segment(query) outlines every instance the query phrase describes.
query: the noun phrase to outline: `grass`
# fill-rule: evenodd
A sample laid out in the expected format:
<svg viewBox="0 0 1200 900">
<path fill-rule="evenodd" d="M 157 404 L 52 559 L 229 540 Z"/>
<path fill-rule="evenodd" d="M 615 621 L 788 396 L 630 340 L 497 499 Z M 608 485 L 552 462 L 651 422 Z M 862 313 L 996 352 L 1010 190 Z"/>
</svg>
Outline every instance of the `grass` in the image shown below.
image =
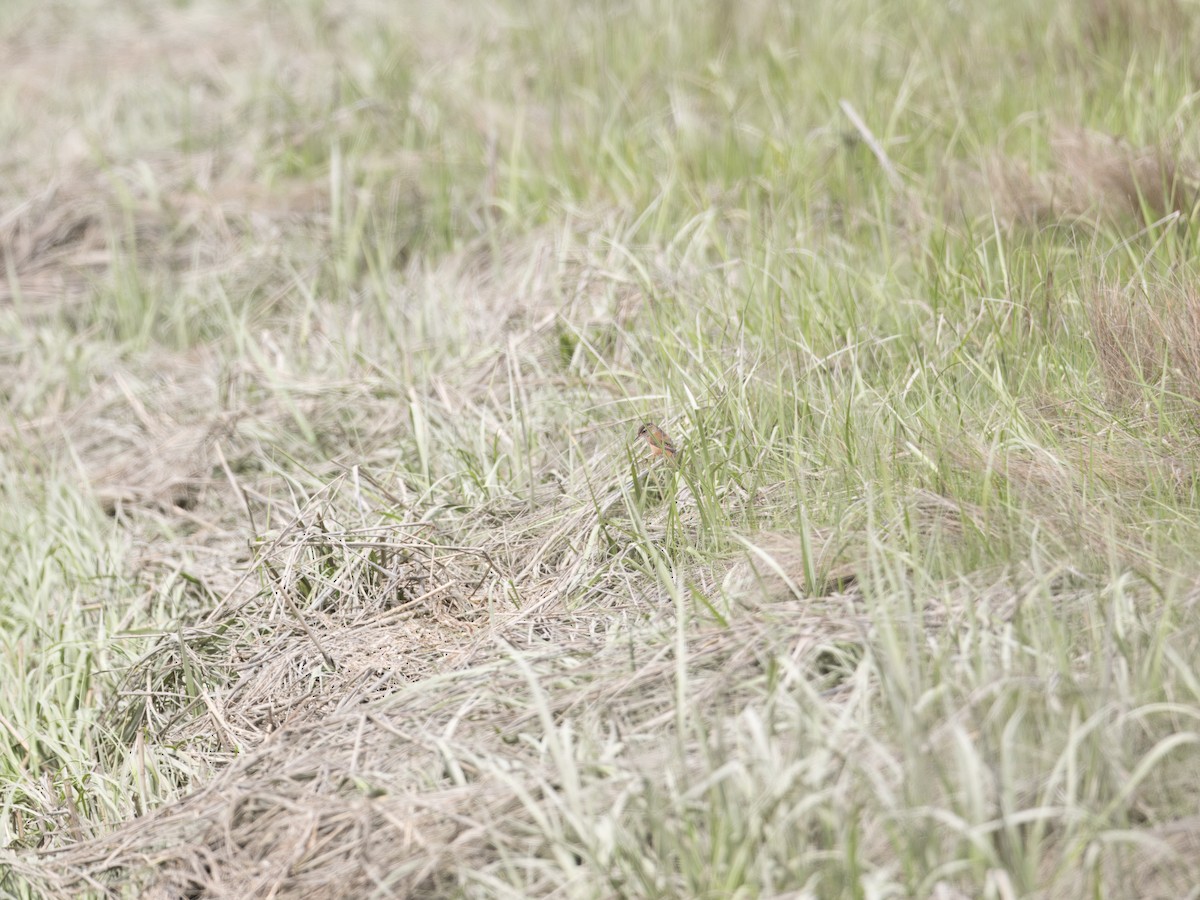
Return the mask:
<svg viewBox="0 0 1200 900">
<path fill-rule="evenodd" d="M 752 3 L 497 4 L 433 12 L 417 4 L 10 4 L 0 11 L 0 137 L 0 393 L 0 532 L 0 891 L 13 896 L 427 896 L 1195 897 L 1200 706 L 1196 404 L 1200 381 L 1196 248 L 1195 15 L 1176 0 L 985 3 Z M 681 449 L 677 463 L 653 461 L 633 437 L 644 420 L 658 421 Z"/>
</svg>

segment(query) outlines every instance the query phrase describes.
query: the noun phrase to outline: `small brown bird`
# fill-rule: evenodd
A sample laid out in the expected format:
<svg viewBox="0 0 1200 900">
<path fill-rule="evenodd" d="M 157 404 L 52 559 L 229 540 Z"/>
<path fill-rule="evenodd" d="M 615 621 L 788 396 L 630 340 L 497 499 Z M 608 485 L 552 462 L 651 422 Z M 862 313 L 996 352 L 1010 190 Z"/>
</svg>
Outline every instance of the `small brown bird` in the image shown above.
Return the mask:
<svg viewBox="0 0 1200 900">
<path fill-rule="evenodd" d="M 664 431 L 658 426 L 651 422 L 646 422 L 640 427 L 637 436 L 644 441 L 650 447 L 653 456 L 663 456 L 669 459 L 675 459 L 678 451 Z"/>
</svg>

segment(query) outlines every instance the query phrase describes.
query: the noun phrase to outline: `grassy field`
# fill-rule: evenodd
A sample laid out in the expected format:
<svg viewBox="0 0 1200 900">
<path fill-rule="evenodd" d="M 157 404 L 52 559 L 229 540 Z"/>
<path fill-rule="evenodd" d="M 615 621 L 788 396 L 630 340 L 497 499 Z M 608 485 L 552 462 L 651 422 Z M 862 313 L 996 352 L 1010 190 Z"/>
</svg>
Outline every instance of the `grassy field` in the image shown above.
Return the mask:
<svg viewBox="0 0 1200 900">
<path fill-rule="evenodd" d="M 0 814 L 0 894 L 16 896 L 242 897 L 1127 898 L 1200 897 L 1200 56 L 1200 7 L 1190 0 L 816 0 L 425 3 L 7 0 L 0 12 Z M 676 460 L 654 459 L 635 434 L 650 419 L 681 448 Z"/>
</svg>

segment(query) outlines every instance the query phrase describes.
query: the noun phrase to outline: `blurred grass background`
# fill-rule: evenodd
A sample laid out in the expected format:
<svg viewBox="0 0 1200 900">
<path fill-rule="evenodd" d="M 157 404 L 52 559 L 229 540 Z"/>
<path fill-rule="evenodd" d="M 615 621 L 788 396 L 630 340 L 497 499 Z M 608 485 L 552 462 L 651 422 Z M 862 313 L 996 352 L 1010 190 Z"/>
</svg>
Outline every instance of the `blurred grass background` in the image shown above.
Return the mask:
<svg viewBox="0 0 1200 900">
<path fill-rule="evenodd" d="M 0 254 L 0 530 L 0 888 L 19 896 L 161 890 L 164 896 L 1188 896 L 1200 880 L 1197 455 L 1200 301 L 1196 288 L 1197 7 L 1183 0 L 741 2 L 493 3 L 443 7 L 375 2 L 14 3 L 0 7 Z M 643 420 L 659 421 L 682 449 L 679 466 L 651 462 L 633 438 Z"/>
</svg>

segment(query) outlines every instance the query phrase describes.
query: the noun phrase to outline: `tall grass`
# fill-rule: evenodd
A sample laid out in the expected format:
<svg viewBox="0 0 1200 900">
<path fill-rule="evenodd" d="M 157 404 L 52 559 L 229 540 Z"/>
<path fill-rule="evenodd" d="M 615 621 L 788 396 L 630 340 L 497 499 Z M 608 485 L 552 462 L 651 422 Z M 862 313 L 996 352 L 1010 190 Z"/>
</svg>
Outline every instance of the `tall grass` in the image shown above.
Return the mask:
<svg viewBox="0 0 1200 900">
<path fill-rule="evenodd" d="M 0 632 L 0 886 L 16 894 L 160 890 L 228 895 L 681 896 L 1183 896 L 1194 890 L 1198 745 L 1196 399 L 1194 44 L 1199 26 L 1184 3 L 1088 0 L 1070 3 L 747 3 L 507 4 L 472 10 L 352 3 L 344 9 L 209 1 L 185 6 L 45 7 L 0 17 L 11 73 L 0 90 L 0 161 L 0 386 L 9 412 L 0 424 Z M 634 436 L 644 420 L 658 421 L 681 447 L 677 461 L 652 460 Z"/>
</svg>

